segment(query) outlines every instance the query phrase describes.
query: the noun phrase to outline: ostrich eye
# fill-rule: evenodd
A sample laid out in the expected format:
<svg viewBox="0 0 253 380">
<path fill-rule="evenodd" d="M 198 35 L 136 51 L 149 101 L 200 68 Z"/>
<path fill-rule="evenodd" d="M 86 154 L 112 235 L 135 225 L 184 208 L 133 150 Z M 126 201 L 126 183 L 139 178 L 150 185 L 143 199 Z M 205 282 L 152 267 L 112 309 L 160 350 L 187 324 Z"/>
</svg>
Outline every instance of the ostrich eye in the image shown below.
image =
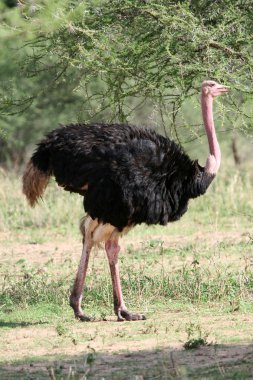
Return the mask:
<svg viewBox="0 0 253 380">
<path fill-rule="evenodd" d="M 212 87 L 216 84 L 212 83 L 211 82 L 210 87 Z"/>
</svg>

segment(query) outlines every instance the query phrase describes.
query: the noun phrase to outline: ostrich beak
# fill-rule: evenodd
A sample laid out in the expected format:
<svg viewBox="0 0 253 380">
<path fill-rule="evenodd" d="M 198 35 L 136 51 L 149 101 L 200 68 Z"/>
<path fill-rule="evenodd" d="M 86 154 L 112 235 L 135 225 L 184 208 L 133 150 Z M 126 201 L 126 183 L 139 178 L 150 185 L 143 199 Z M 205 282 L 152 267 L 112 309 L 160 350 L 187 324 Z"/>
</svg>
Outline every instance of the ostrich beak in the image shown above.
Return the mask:
<svg viewBox="0 0 253 380">
<path fill-rule="evenodd" d="M 226 93 L 229 92 L 230 87 L 229 86 L 221 85 L 220 86 L 219 85 L 217 89 L 222 93 Z"/>
</svg>

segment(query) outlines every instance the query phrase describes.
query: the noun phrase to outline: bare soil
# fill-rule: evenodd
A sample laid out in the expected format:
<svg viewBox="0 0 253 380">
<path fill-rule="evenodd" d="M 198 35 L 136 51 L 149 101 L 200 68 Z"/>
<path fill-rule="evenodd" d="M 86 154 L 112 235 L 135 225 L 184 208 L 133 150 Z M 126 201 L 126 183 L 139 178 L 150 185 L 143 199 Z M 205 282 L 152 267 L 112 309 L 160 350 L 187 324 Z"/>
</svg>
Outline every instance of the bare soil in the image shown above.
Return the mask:
<svg viewBox="0 0 253 380">
<path fill-rule="evenodd" d="M 41 244 L 32 242 L 24 243 L 19 243 L 11 242 L 11 245 L 5 243 L 6 239 L 9 234 L 5 233 L 0 233 L 0 262 L 3 263 L 14 263 L 21 259 L 25 260 L 30 263 L 43 264 L 52 259 L 56 262 L 62 262 L 68 258 L 78 261 L 81 255 L 82 247 L 81 239 L 63 239 L 63 238 L 52 241 L 45 242 Z M 141 250 L 146 242 L 157 240 L 162 242 L 164 249 L 176 248 L 180 249 L 184 249 L 184 247 L 197 242 L 199 244 L 204 243 L 208 241 L 208 247 L 211 248 L 222 242 L 229 244 L 234 244 L 242 242 L 248 242 L 250 233 L 253 233 L 253 230 L 247 233 L 238 231 L 228 232 L 197 232 L 188 236 L 183 235 L 174 236 L 157 234 L 147 235 L 145 237 L 132 234 L 122 238 L 120 242 L 121 250 L 121 255 L 124 255 L 129 247 L 134 246 L 135 251 Z M 95 247 L 94 251 L 97 253 L 104 250 L 102 247 Z"/>
</svg>

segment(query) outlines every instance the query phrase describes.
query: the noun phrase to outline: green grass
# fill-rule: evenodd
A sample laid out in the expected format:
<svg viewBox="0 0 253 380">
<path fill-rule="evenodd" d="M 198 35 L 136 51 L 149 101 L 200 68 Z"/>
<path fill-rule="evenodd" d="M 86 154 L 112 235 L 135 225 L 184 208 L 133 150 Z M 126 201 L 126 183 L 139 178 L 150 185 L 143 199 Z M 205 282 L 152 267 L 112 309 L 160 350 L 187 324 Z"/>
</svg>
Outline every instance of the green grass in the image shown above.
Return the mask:
<svg viewBox="0 0 253 380">
<path fill-rule="evenodd" d="M 227 169 L 222 171 L 206 195 L 190 203 L 189 211 L 181 220 L 166 227 L 137 227 L 126 237 L 120 260 L 123 290 L 125 301 L 130 310 L 144 312 L 149 320 L 136 323 L 116 323 L 112 310 L 112 289 L 108 265 L 101 251 L 95 251 L 87 278 L 83 302 L 86 313 L 95 318 L 95 322 L 82 324 L 74 319 L 68 300 L 80 256 L 81 244 L 78 221 L 83 215 L 81 197 L 65 193 L 52 182 L 47 190 L 44 200 L 34 210 L 28 207 L 20 191 L 20 177 L 13 173 L 0 172 L 0 358 L 2 364 L 0 378 L 103 379 L 193 379 L 246 379 L 251 377 L 252 369 L 248 359 L 252 356 L 249 346 L 253 339 L 252 327 L 253 319 L 253 268 L 252 264 L 253 242 L 253 176 L 246 167 L 237 172 L 228 165 Z M 206 354 L 204 366 L 200 360 Z"/>
<path fill-rule="evenodd" d="M 168 305 L 171 301 L 199 304 L 220 303 L 222 307 L 226 308 L 230 305 L 231 309 L 240 307 L 241 303 L 251 305 L 253 296 L 253 267 L 246 265 L 240 268 L 234 268 L 228 263 L 222 264 L 213 262 L 212 258 L 204 262 L 204 255 L 198 255 L 199 261 L 195 259 L 189 263 L 182 263 L 178 269 L 171 271 L 168 267 L 167 261 L 172 257 L 176 258 L 177 253 L 159 249 L 158 256 L 155 261 L 155 251 L 149 256 L 149 246 L 136 253 L 132 261 L 130 255 L 125 256 L 122 261 L 121 268 L 122 285 L 125 297 L 131 306 L 143 307 L 143 300 L 145 300 L 145 307 L 149 309 L 158 305 Z M 74 276 L 77 263 L 69 262 L 59 271 L 58 265 L 50 260 L 42 265 L 27 263 L 19 259 L 15 264 L 2 266 L 3 275 L 1 282 L 0 304 L 9 310 L 18 307 L 26 307 L 43 303 L 63 306 L 67 305 L 71 287 L 74 281 Z M 86 295 L 85 302 L 87 309 L 94 310 L 99 306 L 104 313 L 108 312 L 108 305 L 112 305 L 112 288 L 107 268 L 102 265 L 101 270 L 88 277 L 85 291 Z M 243 248 L 253 249 L 252 240 L 247 243 L 243 242 Z M 183 248 L 179 255 L 185 257 L 189 249 L 186 245 L 186 254 Z M 235 248 L 233 244 L 226 244 L 223 250 Z M 153 270 L 155 262 L 161 262 L 156 271 Z M 240 252 L 240 244 L 236 244 L 237 252 Z M 205 251 L 205 255 L 209 256 L 209 252 Z M 152 240 L 149 245 L 153 246 Z M 145 266 L 142 265 L 145 259 Z"/>
</svg>

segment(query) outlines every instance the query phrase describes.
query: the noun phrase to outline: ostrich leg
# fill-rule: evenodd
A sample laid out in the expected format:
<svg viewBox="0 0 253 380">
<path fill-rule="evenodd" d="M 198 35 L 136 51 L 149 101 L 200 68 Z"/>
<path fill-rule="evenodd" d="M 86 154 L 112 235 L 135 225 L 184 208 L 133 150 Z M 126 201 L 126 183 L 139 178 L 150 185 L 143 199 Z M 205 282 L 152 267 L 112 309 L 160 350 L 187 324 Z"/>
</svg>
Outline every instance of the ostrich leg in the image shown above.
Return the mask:
<svg viewBox="0 0 253 380">
<path fill-rule="evenodd" d="M 140 314 L 136 314 L 128 312 L 124 303 L 123 298 L 121 287 L 118 260 L 118 256 L 120 249 L 118 242 L 118 238 L 111 238 L 105 242 L 105 248 L 109 262 L 110 269 L 112 281 L 113 290 L 114 308 L 115 313 L 118 317 L 118 321 L 122 321 L 127 320 L 127 321 L 142 320 L 146 319 L 144 315 Z"/>
<path fill-rule="evenodd" d="M 83 321 L 87 321 L 91 320 L 91 318 L 85 315 L 81 307 L 82 296 L 83 292 L 88 265 L 90 253 L 92 246 L 92 241 L 88 239 L 87 240 L 83 239 L 83 247 L 82 254 L 77 273 L 74 285 L 72 292 L 70 296 L 70 306 L 73 308 L 74 312 L 76 318 L 81 320 Z"/>
</svg>

